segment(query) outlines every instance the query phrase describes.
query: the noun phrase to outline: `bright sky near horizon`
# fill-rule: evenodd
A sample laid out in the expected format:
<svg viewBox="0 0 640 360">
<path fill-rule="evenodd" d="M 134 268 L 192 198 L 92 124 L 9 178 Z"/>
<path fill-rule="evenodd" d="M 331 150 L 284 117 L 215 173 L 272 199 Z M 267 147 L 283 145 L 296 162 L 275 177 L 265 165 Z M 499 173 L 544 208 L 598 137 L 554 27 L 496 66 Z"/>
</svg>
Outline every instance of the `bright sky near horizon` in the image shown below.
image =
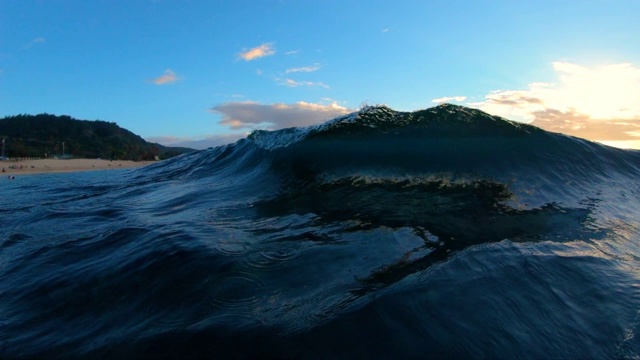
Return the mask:
<svg viewBox="0 0 640 360">
<path fill-rule="evenodd" d="M 235 1 L 105 0 L 0 0 L 0 116 L 45 113 L 69 115 L 79 119 L 112 121 L 153 142 L 204 148 L 234 141 L 254 129 L 273 129 L 314 124 L 357 109 L 363 104 L 384 104 L 402 112 L 423 109 L 444 101 L 477 108 L 511 119 L 533 123 L 545 129 L 640 150 L 640 0 L 545 0 L 525 1 L 503 0 L 399 0 L 387 1 L 325 0 L 239 0 Z"/>
</svg>

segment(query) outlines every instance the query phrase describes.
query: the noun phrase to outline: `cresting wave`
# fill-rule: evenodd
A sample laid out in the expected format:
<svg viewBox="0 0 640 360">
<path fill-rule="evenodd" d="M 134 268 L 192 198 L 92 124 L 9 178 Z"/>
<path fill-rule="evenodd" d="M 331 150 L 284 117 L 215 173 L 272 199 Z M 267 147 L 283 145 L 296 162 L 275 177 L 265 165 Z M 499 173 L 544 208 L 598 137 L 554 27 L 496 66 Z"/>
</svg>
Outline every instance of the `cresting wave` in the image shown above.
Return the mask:
<svg viewBox="0 0 640 360">
<path fill-rule="evenodd" d="M 637 286 L 640 255 L 640 152 L 619 150 L 499 118 L 476 110 L 447 104 L 411 113 L 373 106 L 313 127 L 256 132 L 234 144 L 185 155 L 135 171 L 37 176 L 12 181 L 0 203 L 0 358 L 198 358 L 215 356 L 224 358 L 485 357 L 633 358 L 639 356 L 640 292 Z"/>
<path fill-rule="evenodd" d="M 445 104 L 433 108 L 412 113 L 398 112 L 382 106 L 365 108 L 359 112 L 343 116 L 323 124 L 306 128 L 293 128 L 276 131 L 255 131 L 248 138 L 232 145 L 214 149 L 177 160 L 180 174 L 190 174 L 187 178 L 249 175 L 248 179 L 256 179 L 256 175 L 265 176 L 276 184 L 266 182 L 260 189 L 273 185 L 282 188 L 313 182 L 318 185 L 329 182 L 356 177 L 366 179 L 407 179 L 418 178 L 436 181 L 473 183 L 478 180 L 494 181 L 509 186 L 510 190 L 536 206 L 552 202 L 573 202 L 583 200 L 589 189 L 584 188 L 608 182 L 618 176 L 639 176 L 640 152 L 615 149 L 577 138 L 546 132 L 538 128 L 489 115 L 478 110 Z"/>
</svg>

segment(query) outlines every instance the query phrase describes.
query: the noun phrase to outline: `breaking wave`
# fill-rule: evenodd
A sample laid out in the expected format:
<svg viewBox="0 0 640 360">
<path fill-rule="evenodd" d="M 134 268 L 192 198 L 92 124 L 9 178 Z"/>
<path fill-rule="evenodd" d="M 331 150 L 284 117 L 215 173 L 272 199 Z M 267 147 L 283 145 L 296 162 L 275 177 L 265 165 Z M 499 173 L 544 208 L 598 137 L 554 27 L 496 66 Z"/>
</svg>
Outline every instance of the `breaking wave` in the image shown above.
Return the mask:
<svg viewBox="0 0 640 360">
<path fill-rule="evenodd" d="M 136 170 L 31 176 L 4 183 L 0 210 L 0 358 L 196 358 L 216 356 L 226 358 L 492 357 L 633 358 L 640 356 L 640 342 L 636 336 L 640 321 L 639 263 L 640 217 L 640 152 L 620 150 L 499 118 L 476 110 L 447 104 L 416 112 L 398 112 L 385 107 L 368 107 L 317 126 L 256 132 L 234 144 L 192 153 Z"/>
</svg>

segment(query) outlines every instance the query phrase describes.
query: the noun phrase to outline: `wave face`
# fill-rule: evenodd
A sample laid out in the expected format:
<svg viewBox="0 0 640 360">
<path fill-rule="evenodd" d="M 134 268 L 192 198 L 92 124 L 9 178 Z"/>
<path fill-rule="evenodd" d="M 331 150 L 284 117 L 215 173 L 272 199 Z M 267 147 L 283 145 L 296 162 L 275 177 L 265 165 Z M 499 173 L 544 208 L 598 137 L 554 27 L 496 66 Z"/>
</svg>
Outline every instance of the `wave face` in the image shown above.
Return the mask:
<svg viewBox="0 0 640 360">
<path fill-rule="evenodd" d="M 399 358 L 517 358 L 640 358 L 640 220 L 640 152 L 619 150 L 498 118 L 476 110 L 447 104 L 416 112 L 398 112 L 385 107 L 370 107 L 314 127 L 257 132 L 234 144 L 189 154 L 135 170 L 30 176 L 2 182 L 0 204 L 0 358 Z"/>
</svg>

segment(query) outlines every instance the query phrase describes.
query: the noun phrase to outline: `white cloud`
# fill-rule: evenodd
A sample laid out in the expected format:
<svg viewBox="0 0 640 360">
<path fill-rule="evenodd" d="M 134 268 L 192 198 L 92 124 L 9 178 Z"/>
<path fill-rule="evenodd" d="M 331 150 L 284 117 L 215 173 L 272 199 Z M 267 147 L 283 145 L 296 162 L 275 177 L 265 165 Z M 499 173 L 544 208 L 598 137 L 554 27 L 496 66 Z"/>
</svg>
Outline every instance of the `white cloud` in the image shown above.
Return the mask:
<svg viewBox="0 0 640 360">
<path fill-rule="evenodd" d="M 530 83 L 528 90 L 500 90 L 492 92 L 485 97 L 485 101 L 473 104 L 486 111 L 508 115 L 517 115 L 522 121 L 532 121 L 536 117 L 532 114 L 536 111 L 543 111 L 549 108 L 562 111 L 571 111 L 587 115 L 595 119 L 628 119 L 640 117 L 640 69 L 627 63 L 594 67 L 590 68 L 574 64 L 562 62 L 554 62 L 553 67 L 557 74 L 559 80 L 558 84 L 542 83 Z"/>
<path fill-rule="evenodd" d="M 628 63 L 589 67 L 565 62 L 554 62 L 553 67 L 559 79 L 553 83 L 533 82 L 524 90 L 496 90 L 486 95 L 484 101 L 468 104 L 487 112 L 523 122 L 530 122 L 545 129 L 595 140 L 630 141 L 640 139 L 638 132 L 640 125 L 640 69 Z"/>
<path fill-rule="evenodd" d="M 245 61 L 250 61 L 275 54 L 275 50 L 272 43 L 266 43 L 261 45 L 242 52 L 237 55 Z"/>
<path fill-rule="evenodd" d="M 34 43 L 44 43 L 46 41 L 45 38 L 41 37 L 38 37 L 34 39 L 33 38 L 32 43 L 36 44 Z"/>
<path fill-rule="evenodd" d="M 466 98 L 466 96 L 456 96 L 452 97 L 445 97 L 434 99 L 433 98 L 432 102 L 437 103 L 444 103 L 453 101 L 460 102 L 464 101 Z"/>
<path fill-rule="evenodd" d="M 46 42 L 46 39 L 42 37 L 37 37 L 33 39 L 28 43 L 22 47 L 22 50 L 26 50 L 30 48 L 39 44 L 42 44 Z"/>
<path fill-rule="evenodd" d="M 320 123 L 352 111 L 333 102 L 327 104 L 311 103 L 302 101 L 292 104 L 277 103 L 275 104 L 261 104 L 256 102 L 247 101 L 243 102 L 228 102 L 215 106 L 211 110 L 222 115 L 221 124 L 228 126 L 232 129 L 246 129 L 250 130 L 259 129 L 265 129 L 272 130 L 293 127 L 307 126 Z"/>
<path fill-rule="evenodd" d="M 167 69 L 162 76 L 161 76 L 157 78 L 153 79 L 154 84 L 159 85 L 164 85 L 173 83 L 182 79 L 182 78 L 174 73 L 171 69 Z"/>
<path fill-rule="evenodd" d="M 278 84 L 290 87 L 301 87 L 305 86 L 310 87 L 322 87 L 327 89 L 330 87 L 329 86 L 321 82 L 299 81 L 294 80 L 289 78 L 286 79 L 276 78 L 276 81 Z"/>
<path fill-rule="evenodd" d="M 320 69 L 322 65 L 318 64 L 313 64 L 315 65 L 310 66 L 294 68 L 287 69 L 285 72 L 286 73 L 308 72 L 314 72 Z"/>
</svg>

